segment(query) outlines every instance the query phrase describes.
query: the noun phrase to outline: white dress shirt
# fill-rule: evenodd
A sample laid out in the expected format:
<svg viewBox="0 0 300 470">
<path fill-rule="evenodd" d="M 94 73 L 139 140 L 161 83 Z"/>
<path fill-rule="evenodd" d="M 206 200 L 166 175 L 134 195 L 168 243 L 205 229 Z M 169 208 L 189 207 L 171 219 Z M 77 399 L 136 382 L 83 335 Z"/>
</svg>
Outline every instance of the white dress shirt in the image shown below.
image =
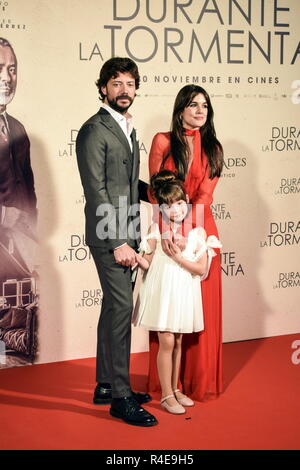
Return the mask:
<svg viewBox="0 0 300 470">
<path fill-rule="evenodd" d="M 131 135 L 133 128 L 133 122 L 132 124 L 133 119 L 131 115 L 127 112 L 127 118 L 120 113 L 111 108 L 110 106 L 104 103 L 102 106 L 105 110 L 109 112 L 114 119 L 119 125 L 124 133 L 128 141 L 131 151 L 133 150 Z"/>
<path fill-rule="evenodd" d="M 127 118 L 120 113 L 111 108 L 110 106 L 104 103 L 103 102 L 102 108 L 109 112 L 114 119 L 119 125 L 124 133 L 128 141 L 131 151 L 133 150 L 132 140 L 131 139 L 131 135 L 133 128 L 133 122 L 132 124 L 133 119 L 131 115 L 127 112 Z M 128 243 L 124 243 L 119 246 L 115 248 L 115 250 L 127 244 Z"/>
<path fill-rule="evenodd" d="M 4 113 L 0 113 L 1 117 L 2 115 L 6 124 L 6 126 L 9 132 L 8 120 L 7 122 L 7 120 L 6 111 L 2 112 Z"/>
</svg>

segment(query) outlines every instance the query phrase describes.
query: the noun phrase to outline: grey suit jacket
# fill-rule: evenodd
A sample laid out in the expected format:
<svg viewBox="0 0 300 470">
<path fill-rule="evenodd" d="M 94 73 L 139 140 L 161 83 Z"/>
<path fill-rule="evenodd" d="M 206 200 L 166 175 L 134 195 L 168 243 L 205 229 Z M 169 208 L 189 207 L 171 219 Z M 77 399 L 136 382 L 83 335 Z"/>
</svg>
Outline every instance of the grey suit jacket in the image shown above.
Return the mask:
<svg viewBox="0 0 300 470">
<path fill-rule="evenodd" d="M 85 122 L 79 131 L 76 142 L 76 150 L 78 166 L 86 200 L 85 210 L 86 220 L 86 243 L 91 246 L 105 247 L 111 250 L 123 243 L 127 242 L 130 246 L 135 247 L 139 241 L 139 198 L 138 191 L 139 159 L 139 150 L 135 130 L 132 131 L 133 153 L 125 136 L 119 125 L 105 109 L 100 108 L 99 112 Z"/>
</svg>

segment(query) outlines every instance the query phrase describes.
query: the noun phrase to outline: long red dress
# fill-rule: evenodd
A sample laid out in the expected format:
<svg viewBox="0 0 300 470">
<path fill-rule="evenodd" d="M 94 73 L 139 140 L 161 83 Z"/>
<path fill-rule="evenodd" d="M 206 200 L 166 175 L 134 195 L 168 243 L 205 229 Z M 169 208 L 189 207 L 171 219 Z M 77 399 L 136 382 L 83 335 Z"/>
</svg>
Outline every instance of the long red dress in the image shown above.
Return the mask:
<svg viewBox="0 0 300 470">
<path fill-rule="evenodd" d="M 222 304 L 220 251 L 215 249 L 217 254 L 212 261 L 209 276 L 201 282 L 204 320 L 204 331 L 183 335 L 181 368 L 180 373 L 180 384 L 184 392 L 195 400 L 202 401 L 209 398 L 215 398 L 222 390 Z M 218 231 L 210 207 L 213 201 L 213 192 L 218 181 L 219 177 L 209 178 L 210 170 L 207 158 L 202 148 L 198 157 L 194 158 L 187 175 L 184 185 L 193 207 L 197 204 L 204 204 L 204 227 L 208 235 L 214 235 L 218 237 Z M 172 156 L 165 157 L 170 152 L 170 133 L 157 133 L 153 140 L 149 157 L 149 169 L 150 177 L 155 173 L 163 169 L 167 169 L 176 173 L 176 168 Z M 149 365 L 148 388 L 149 392 L 157 392 L 161 390 L 159 380 L 156 361 L 158 349 L 158 340 L 156 332 L 150 332 L 150 360 Z M 152 203 L 158 202 L 149 194 Z M 199 141 L 200 131 L 198 135 Z"/>
</svg>

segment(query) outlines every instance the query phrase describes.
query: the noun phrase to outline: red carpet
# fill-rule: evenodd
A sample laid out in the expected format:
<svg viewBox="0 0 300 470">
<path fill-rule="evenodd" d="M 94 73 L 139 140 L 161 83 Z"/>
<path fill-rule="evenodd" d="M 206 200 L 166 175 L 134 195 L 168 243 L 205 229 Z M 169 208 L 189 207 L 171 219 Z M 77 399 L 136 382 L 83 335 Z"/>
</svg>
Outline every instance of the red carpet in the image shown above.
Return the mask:
<svg viewBox="0 0 300 470">
<path fill-rule="evenodd" d="M 174 416 L 160 409 L 158 397 L 145 406 L 159 421 L 159 425 L 152 428 L 137 428 L 110 417 L 108 413 L 108 406 L 94 406 L 91 402 L 94 385 L 94 370 L 95 362 L 94 358 L 0 370 L 0 449 L 186 449 L 300 449 L 299 427 L 300 417 L 300 365 L 292 363 L 292 342 L 300 339 L 298 334 L 228 344 L 224 344 L 224 393 L 216 400 L 197 404 L 186 415 Z M 132 380 L 133 388 L 141 391 L 145 389 L 148 353 L 132 354 Z"/>
</svg>

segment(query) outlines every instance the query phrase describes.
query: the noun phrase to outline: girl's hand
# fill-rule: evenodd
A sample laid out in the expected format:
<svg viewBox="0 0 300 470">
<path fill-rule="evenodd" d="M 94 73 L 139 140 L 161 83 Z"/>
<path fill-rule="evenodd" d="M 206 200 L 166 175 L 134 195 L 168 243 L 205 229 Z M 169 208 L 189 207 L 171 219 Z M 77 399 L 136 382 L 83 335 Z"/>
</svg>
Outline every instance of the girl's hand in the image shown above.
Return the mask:
<svg viewBox="0 0 300 470">
<path fill-rule="evenodd" d="M 174 254 L 170 257 L 179 264 L 181 264 L 182 258 L 182 253 L 180 249 L 177 245 L 174 245 Z"/>
<path fill-rule="evenodd" d="M 174 239 L 174 235 L 172 231 L 167 231 L 163 233 L 161 237 L 161 243 L 163 251 L 169 256 L 171 257 L 173 256 L 175 252 L 174 248 L 175 246 Z"/>
<path fill-rule="evenodd" d="M 178 233 L 176 233 L 174 237 L 176 246 L 179 247 L 182 252 L 186 247 L 187 243 L 187 238 Z"/>
<path fill-rule="evenodd" d="M 138 264 L 142 269 L 147 270 L 149 269 L 149 262 L 139 254 L 137 252 L 136 257 L 136 259 L 137 263 L 131 268 L 134 269 Z"/>
</svg>

